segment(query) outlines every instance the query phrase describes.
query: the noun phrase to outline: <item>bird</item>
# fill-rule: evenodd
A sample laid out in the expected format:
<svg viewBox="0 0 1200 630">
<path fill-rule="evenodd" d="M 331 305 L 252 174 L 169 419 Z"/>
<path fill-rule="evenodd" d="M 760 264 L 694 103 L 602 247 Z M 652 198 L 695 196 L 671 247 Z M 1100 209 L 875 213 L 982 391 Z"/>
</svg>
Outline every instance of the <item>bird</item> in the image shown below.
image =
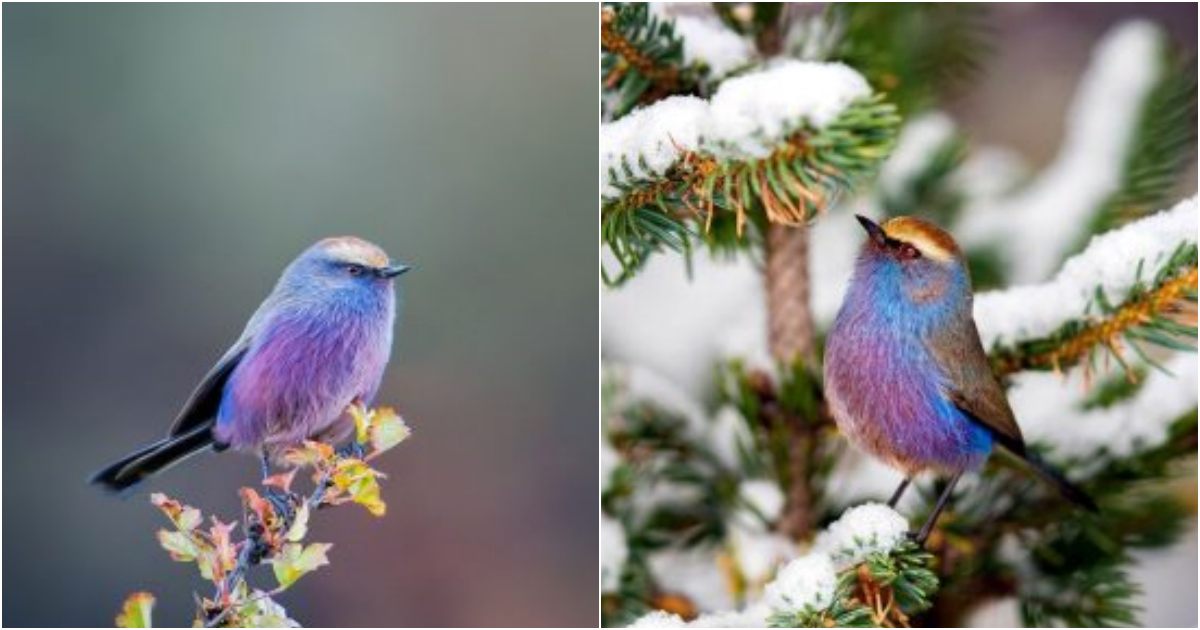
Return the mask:
<svg viewBox="0 0 1200 630">
<path fill-rule="evenodd" d="M 285 268 L 272 290 L 250 318 L 240 336 L 217 361 L 186 400 L 165 437 L 131 453 L 95 473 L 90 482 L 116 493 L 123 493 L 170 466 L 200 451 L 230 449 L 255 452 L 261 457 L 264 477 L 268 476 L 272 463 L 281 464 L 284 452 L 310 438 L 333 444 L 345 440 L 355 429 L 347 410 L 352 403 L 371 404 L 390 358 L 398 300 L 395 279 L 413 267 L 391 259 L 379 246 L 354 236 L 324 238 L 302 252 Z"/>
<path fill-rule="evenodd" d="M 839 430 L 851 443 L 903 473 L 905 477 L 887 505 L 894 507 L 915 475 L 927 471 L 950 477 L 930 516 L 915 537 L 923 545 L 963 473 L 979 470 L 997 447 L 1017 456 L 1040 478 L 1050 483 L 1068 500 L 1092 512 L 1098 509 L 1093 499 L 1060 472 L 1028 449 L 1002 386 L 992 370 L 973 319 L 973 295 L 969 271 L 962 252 L 951 235 L 929 221 L 909 216 L 892 217 L 881 225 L 864 216 L 855 216 L 866 232 L 843 302 L 827 337 L 824 358 L 824 379 L 827 404 Z"/>
</svg>

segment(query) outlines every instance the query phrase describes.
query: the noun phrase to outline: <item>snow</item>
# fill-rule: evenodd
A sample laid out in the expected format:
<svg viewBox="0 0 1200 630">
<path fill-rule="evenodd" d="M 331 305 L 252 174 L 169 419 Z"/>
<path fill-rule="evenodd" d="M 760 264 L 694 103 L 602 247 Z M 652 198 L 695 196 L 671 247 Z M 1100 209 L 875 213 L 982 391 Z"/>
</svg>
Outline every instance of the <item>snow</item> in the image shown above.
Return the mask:
<svg viewBox="0 0 1200 630">
<path fill-rule="evenodd" d="M 608 490 L 611 480 L 612 474 L 620 463 L 620 456 L 616 451 L 609 443 L 607 439 L 602 439 L 600 457 L 602 489 Z"/>
<path fill-rule="evenodd" d="M 602 592 L 614 592 L 619 586 L 620 573 L 628 555 L 628 549 L 624 531 L 619 522 L 608 516 L 602 514 L 600 530 L 601 550 L 601 570 Z"/>
<path fill-rule="evenodd" d="M 739 486 L 739 498 L 769 521 L 775 520 L 782 513 L 785 497 L 776 482 L 762 479 L 744 480 Z"/>
<path fill-rule="evenodd" d="M 819 128 L 829 125 L 852 102 L 871 93 L 870 87 L 860 74 L 844 64 L 794 61 L 782 61 L 774 64 L 766 70 L 731 79 L 722 84 L 712 99 L 707 138 L 730 152 L 718 154 L 729 158 L 762 157 L 768 154 L 780 139 L 805 122 Z"/>
<path fill-rule="evenodd" d="M 675 163 L 681 151 L 693 151 L 699 149 L 701 136 L 706 130 L 709 114 L 709 104 L 701 98 L 687 96 L 674 96 L 659 101 L 650 106 L 636 110 L 613 122 L 603 123 L 601 127 L 600 144 L 602 187 L 602 197 L 618 197 L 621 191 L 613 184 L 627 180 L 625 169 L 631 170 L 635 179 L 653 179 L 664 172 Z"/>
<path fill-rule="evenodd" d="M 742 468 L 739 449 L 741 444 L 749 446 L 753 444 L 753 438 L 746 423 L 737 409 L 730 405 L 724 405 L 714 414 L 710 434 L 710 447 L 724 466 L 737 471 Z"/>
<path fill-rule="evenodd" d="M 1115 230 L 1094 237 L 1084 251 L 1068 260 L 1053 280 L 1041 284 L 1021 286 L 980 294 L 975 297 L 974 314 L 985 349 L 996 343 L 1010 344 L 1046 336 L 1068 321 L 1080 318 L 1093 298 L 1097 287 L 1102 288 L 1112 304 L 1121 302 L 1135 283 L 1139 261 L 1144 261 L 1143 280 L 1149 279 L 1167 257 L 1186 241 L 1195 242 L 1198 222 L 1196 197 L 1177 203 L 1171 210 L 1153 214 Z"/>
<path fill-rule="evenodd" d="M 758 604 L 739 611 L 717 613 L 702 615 L 687 625 L 691 627 L 714 628 L 763 628 L 767 626 L 767 618 L 771 612 L 764 605 Z"/>
<path fill-rule="evenodd" d="M 710 71 L 709 78 L 718 78 L 755 60 L 755 50 L 752 42 L 725 26 L 714 16 L 679 15 L 674 18 L 676 33 L 683 38 L 684 46 L 683 50 L 685 64 L 691 64 L 698 61 L 707 65 Z"/>
<path fill-rule="evenodd" d="M 601 296 L 601 330 L 604 357 L 651 368 L 670 380 L 695 399 L 706 399 L 714 383 L 714 367 L 722 346 L 721 340 L 726 331 L 736 330 L 748 308 L 764 313 L 761 345 L 766 346 L 764 301 L 765 297 L 759 273 L 746 256 L 732 260 L 714 258 L 706 252 L 696 252 L 693 258 L 694 283 L 689 279 L 684 261 L 678 256 L 664 255 L 652 257 L 638 275 L 617 290 L 605 290 Z"/>
<path fill-rule="evenodd" d="M 743 159 L 765 156 L 789 133 L 806 123 L 819 128 L 831 123 L 852 101 L 870 95 L 870 88 L 862 76 L 844 64 L 795 61 L 775 62 L 767 69 L 726 80 L 708 102 L 695 97 L 679 96 L 667 98 L 633 112 L 614 122 L 602 124 L 600 133 L 602 186 L 602 197 L 613 198 L 621 194 L 617 184 L 628 181 L 624 170 L 632 171 L 635 179 L 655 178 L 673 165 L 681 152 L 703 148 L 721 159 Z"/>
<path fill-rule="evenodd" d="M 888 553 L 905 539 L 908 528 L 908 520 L 894 510 L 881 503 L 867 503 L 849 509 L 817 537 L 814 547 L 825 552 L 832 558 L 839 569 L 855 565 L 873 553 Z"/>
<path fill-rule="evenodd" d="M 971 246 L 993 242 L 1005 248 L 1013 265 L 1014 278 L 1021 282 L 1040 280 L 1050 274 L 1066 249 L 1080 237 L 1091 213 L 1118 187 L 1121 169 L 1144 101 L 1160 73 L 1161 33 L 1152 23 L 1139 20 L 1122 23 L 1105 35 L 1095 50 L 1068 112 L 1065 135 L 1058 156 L 1025 189 L 996 202 L 969 209 L 959 230 L 964 244 Z"/>
<path fill-rule="evenodd" d="M 673 628 L 684 627 L 687 625 L 682 618 L 675 614 L 655 610 L 643 616 L 627 627 L 634 628 Z"/>
<path fill-rule="evenodd" d="M 701 611 L 707 612 L 731 609 L 736 604 L 719 562 L 720 548 L 712 546 L 687 549 L 667 549 L 650 554 L 648 558 L 650 569 L 659 584 L 672 593 L 683 595 L 696 605 Z"/>
<path fill-rule="evenodd" d="M 837 582 L 837 577 L 834 564 L 827 554 L 820 552 L 813 552 L 789 562 L 765 589 L 764 600 L 769 607 L 776 611 L 792 611 L 821 610 L 832 604 Z"/>
<path fill-rule="evenodd" d="M 670 378 L 653 369 L 639 365 L 610 366 L 621 385 L 620 401 L 617 405 L 618 410 L 636 402 L 650 402 L 663 411 L 683 417 L 686 421 L 687 429 L 690 435 L 695 438 L 703 437 L 709 430 L 706 412 L 693 395 L 681 388 Z"/>
<path fill-rule="evenodd" d="M 747 593 L 757 593 L 778 568 L 799 555 L 796 545 L 786 536 L 772 532 L 761 526 L 755 527 L 736 520 L 730 527 L 729 542 L 733 556 L 739 570 L 746 581 Z"/>
<path fill-rule="evenodd" d="M 1023 372 L 1015 376 L 1009 399 L 1027 441 L 1054 444 L 1053 458 L 1073 456 L 1089 459 L 1101 448 L 1118 457 L 1128 456 L 1141 449 L 1164 443 L 1171 422 L 1197 406 L 1196 382 L 1200 375 L 1197 368 L 1197 356 L 1193 353 L 1175 353 L 1162 364 L 1170 373 L 1154 369 L 1145 376 L 1146 381 L 1134 395 L 1111 406 L 1084 411 L 1078 406 L 1083 391 L 1080 370 L 1073 371 L 1065 378 L 1048 372 Z M 1081 392 L 1073 397 L 1070 391 Z"/>
</svg>

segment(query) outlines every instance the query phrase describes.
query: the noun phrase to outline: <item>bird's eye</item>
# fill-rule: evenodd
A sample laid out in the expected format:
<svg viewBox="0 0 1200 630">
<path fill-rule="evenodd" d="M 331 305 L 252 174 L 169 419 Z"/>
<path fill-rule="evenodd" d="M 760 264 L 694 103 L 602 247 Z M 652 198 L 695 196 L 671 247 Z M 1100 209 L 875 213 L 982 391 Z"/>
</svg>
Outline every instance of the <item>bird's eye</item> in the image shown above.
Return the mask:
<svg viewBox="0 0 1200 630">
<path fill-rule="evenodd" d="M 361 276 L 365 271 L 364 266 L 357 264 L 351 264 L 347 266 L 347 272 L 352 276 Z"/>
<path fill-rule="evenodd" d="M 908 260 L 915 259 L 920 257 L 920 251 L 912 245 L 907 243 L 901 245 L 898 251 L 900 258 Z"/>
</svg>

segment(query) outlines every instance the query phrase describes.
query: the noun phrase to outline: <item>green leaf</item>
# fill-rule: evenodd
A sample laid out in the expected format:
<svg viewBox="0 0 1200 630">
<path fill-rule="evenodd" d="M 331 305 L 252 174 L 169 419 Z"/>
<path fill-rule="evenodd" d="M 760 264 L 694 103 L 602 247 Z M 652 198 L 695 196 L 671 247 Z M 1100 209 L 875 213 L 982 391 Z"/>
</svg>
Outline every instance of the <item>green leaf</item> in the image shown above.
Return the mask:
<svg viewBox="0 0 1200 630">
<path fill-rule="evenodd" d="M 116 626 L 120 628 L 152 628 L 152 612 L 155 602 L 154 596 L 147 592 L 135 592 L 126 598 L 118 615 L 115 620 Z"/>
<path fill-rule="evenodd" d="M 283 546 L 281 550 L 271 561 L 276 579 L 280 588 L 288 588 L 304 575 L 320 567 L 328 564 L 327 553 L 332 545 L 327 543 L 314 543 L 305 547 L 298 543 L 288 543 Z"/>
</svg>

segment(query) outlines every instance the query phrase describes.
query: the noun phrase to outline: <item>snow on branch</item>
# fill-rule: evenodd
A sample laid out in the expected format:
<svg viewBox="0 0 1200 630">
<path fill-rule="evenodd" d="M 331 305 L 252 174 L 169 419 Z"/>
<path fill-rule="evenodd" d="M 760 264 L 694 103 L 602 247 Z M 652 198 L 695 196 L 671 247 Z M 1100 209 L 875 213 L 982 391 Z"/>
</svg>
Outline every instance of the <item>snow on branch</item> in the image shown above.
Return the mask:
<svg viewBox="0 0 1200 630">
<path fill-rule="evenodd" d="M 974 311 L 983 345 L 992 349 L 1002 344 L 1012 347 L 1062 333 L 1069 337 L 1072 331 L 1062 329 L 1068 324 L 1088 319 L 1089 310 L 1094 315 L 1098 300 L 1125 305 L 1132 297 L 1136 301 L 1147 280 L 1158 276 L 1161 280 L 1154 288 L 1173 287 L 1177 289 L 1171 298 L 1194 298 L 1196 259 L 1197 203 L 1194 197 L 1179 203 L 1169 210 L 1149 216 L 1116 230 L 1094 237 L 1085 251 L 1068 260 L 1053 280 L 1041 284 L 1020 286 L 976 295 Z M 1130 317 L 1126 323 L 1132 326 L 1145 321 Z M 1097 344 L 1110 340 L 1097 338 Z M 1190 256 L 1185 248 L 1191 244 Z M 1140 313 L 1147 316 L 1159 313 Z M 1166 302 L 1155 306 L 1166 307 Z M 1189 286 L 1187 272 L 1191 273 Z"/>
<path fill-rule="evenodd" d="M 1147 21 L 1129 21 L 1113 29 L 1099 43 L 1070 107 L 1063 144 L 1055 160 L 1024 189 L 993 203 L 986 203 L 966 214 L 959 230 L 967 246 L 997 243 L 1009 251 L 1016 280 L 1025 282 L 1045 278 L 1089 224 L 1089 216 L 1120 186 L 1122 169 L 1142 107 L 1162 70 L 1162 31 Z"/>
<path fill-rule="evenodd" d="M 638 619 L 631 627 L 813 627 L 855 625 L 890 625 L 907 623 L 908 616 L 926 608 L 937 585 L 937 579 L 928 567 L 932 558 L 905 537 L 909 525 L 903 516 L 882 504 L 870 503 L 851 508 L 819 535 L 812 550 L 786 564 L 765 588 L 763 598 L 739 610 L 705 614 L 690 622 L 670 613 L 654 611 Z"/>
<path fill-rule="evenodd" d="M 826 126 L 852 102 L 870 96 L 870 88 L 861 75 L 843 64 L 789 61 L 767 70 L 726 81 L 709 102 L 695 97 L 671 97 L 601 127 L 601 150 L 602 192 L 606 199 L 621 196 L 623 183 L 661 177 L 682 158 L 684 152 L 706 150 L 719 159 L 741 159 L 764 156 L 788 135 L 808 125 L 816 129 Z"/>
<path fill-rule="evenodd" d="M 685 252 L 697 230 L 684 224 L 697 219 L 707 239 L 721 234 L 731 248 L 740 244 L 749 216 L 775 223 L 798 225 L 876 167 L 890 149 L 898 121 L 893 107 L 871 92 L 862 76 L 842 64 L 786 61 L 767 69 L 725 81 L 709 102 L 695 97 L 670 97 L 601 127 L 602 237 L 622 271 L 615 279 L 604 273 L 609 283 L 621 283 L 643 264 L 648 255 L 665 247 Z"/>
<path fill-rule="evenodd" d="M 707 69 L 710 77 L 718 80 L 725 75 L 754 63 L 756 54 L 752 41 L 728 28 L 712 15 L 697 15 L 681 13 L 673 16 L 668 16 L 668 10 L 677 5 L 653 3 L 650 9 L 674 20 L 675 31 L 684 41 L 683 57 L 686 64 L 700 66 Z"/>
</svg>

